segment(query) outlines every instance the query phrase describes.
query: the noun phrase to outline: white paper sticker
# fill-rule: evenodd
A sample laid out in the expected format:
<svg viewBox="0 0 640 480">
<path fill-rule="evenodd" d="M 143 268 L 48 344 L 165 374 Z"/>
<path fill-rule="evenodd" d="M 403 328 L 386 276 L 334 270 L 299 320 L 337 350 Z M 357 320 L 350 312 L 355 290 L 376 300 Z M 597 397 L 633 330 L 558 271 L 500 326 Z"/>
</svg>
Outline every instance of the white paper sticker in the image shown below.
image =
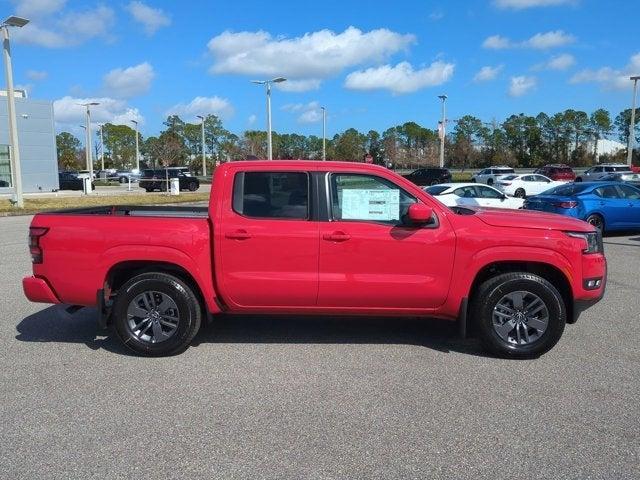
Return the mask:
<svg viewBox="0 0 640 480">
<path fill-rule="evenodd" d="M 399 220 L 399 190 L 395 189 L 344 189 L 342 192 L 342 219 L 373 220 L 385 221 L 394 220 Z"/>
</svg>

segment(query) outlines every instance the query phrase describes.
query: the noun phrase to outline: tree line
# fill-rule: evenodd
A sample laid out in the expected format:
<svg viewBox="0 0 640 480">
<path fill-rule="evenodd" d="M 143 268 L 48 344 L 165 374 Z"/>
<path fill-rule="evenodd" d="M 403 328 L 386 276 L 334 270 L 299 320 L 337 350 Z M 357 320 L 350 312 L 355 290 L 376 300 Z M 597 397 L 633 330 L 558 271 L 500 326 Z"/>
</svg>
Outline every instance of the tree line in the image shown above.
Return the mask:
<svg viewBox="0 0 640 480">
<path fill-rule="evenodd" d="M 564 163 L 574 166 L 585 166 L 598 162 L 623 160 L 626 154 L 624 149 L 612 156 L 597 151 L 597 139 L 610 138 L 616 134 L 620 141 L 626 145 L 628 141 L 631 109 L 623 110 L 613 120 L 608 110 L 598 109 L 591 113 L 569 109 L 552 115 L 541 113 L 535 116 L 520 114 L 510 116 L 502 122 L 484 122 L 471 114 L 448 122 L 445 150 L 445 165 L 457 168 L 478 168 L 496 164 L 503 164 L 518 167 L 533 167 L 550 163 Z M 387 129 L 381 133 L 372 129 L 366 133 L 350 128 L 326 140 L 326 159 L 331 160 L 362 161 L 365 155 L 372 155 L 374 163 L 401 168 L 411 168 L 438 164 L 439 140 L 438 131 L 426 128 L 414 122 L 407 122 Z M 139 137 L 142 167 L 180 166 L 187 165 L 196 173 L 201 171 L 202 124 L 185 122 L 178 115 L 171 115 L 163 122 L 164 128 L 158 136 Z M 220 118 L 209 114 L 204 120 L 205 151 L 209 172 L 216 163 L 251 158 L 267 158 L 267 132 L 259 130 L 247 130 L 239 136 L 225 129 Z M 135 131 L 128 126 L 106 123 L 103 128 L 105 168 L 127 169 L 135 166 Z M 273 157 L 283 159 L 322 159 L 322 138 L 316 135 L 282 134 L 273 131 Z M 58 163 L 61 170 L 83 169 L 85 165 L 85 154 L 80 140 L 67 131 L 57 134 Z M 97 168 L 102 149 L 101 138 L 98 132 L 93 157 Z M 639 129 L 636 125 L 636 139 L 640 140 Z M 636 118 L 640 115 L 640 109 L 636 109 Z M 634 161 L 640 160 L 636 151 Z"/>
</svg>

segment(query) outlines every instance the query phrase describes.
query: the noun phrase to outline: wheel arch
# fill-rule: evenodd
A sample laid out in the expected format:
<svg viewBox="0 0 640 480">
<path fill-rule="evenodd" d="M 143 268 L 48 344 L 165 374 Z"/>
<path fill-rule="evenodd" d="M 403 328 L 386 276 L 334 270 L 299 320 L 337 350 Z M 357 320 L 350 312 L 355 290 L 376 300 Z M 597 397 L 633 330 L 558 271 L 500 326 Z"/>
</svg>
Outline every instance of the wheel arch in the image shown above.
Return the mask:
<svg viewBox="0 0 640 480">
<path fill-rule="evenodd" d="M 567 311 L 567 318 L 569 322 L 573 317 L 573 295 L 570 280 L 561 269 L 554 265 L 541 261 L 500 260 L 487 264 L 477 271 L 470 288 L 469 293 L 469 299 L 471 300 L 477 291 L 480 285 L 490 278 L 504 273 L 521 272 L 531 273 L 545 279 L 555 286 L 563 297 Z"/>
</svg>

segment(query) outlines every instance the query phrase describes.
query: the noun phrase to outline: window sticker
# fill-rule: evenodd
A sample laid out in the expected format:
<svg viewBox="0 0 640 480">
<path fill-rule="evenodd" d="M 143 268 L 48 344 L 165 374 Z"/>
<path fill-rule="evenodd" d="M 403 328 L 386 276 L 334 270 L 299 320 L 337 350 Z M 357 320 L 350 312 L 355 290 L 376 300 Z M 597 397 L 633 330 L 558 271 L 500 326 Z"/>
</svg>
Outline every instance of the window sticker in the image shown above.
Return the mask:
<svg viewBox="0 0 640 480">
<path fill-rule="evenodd" d="M 369 220 L 388 221 L 395 220 L 399 220 L 399 190 L 395 189 L 344 189 L 342 192 L 342 219 Z"/>
</svg>

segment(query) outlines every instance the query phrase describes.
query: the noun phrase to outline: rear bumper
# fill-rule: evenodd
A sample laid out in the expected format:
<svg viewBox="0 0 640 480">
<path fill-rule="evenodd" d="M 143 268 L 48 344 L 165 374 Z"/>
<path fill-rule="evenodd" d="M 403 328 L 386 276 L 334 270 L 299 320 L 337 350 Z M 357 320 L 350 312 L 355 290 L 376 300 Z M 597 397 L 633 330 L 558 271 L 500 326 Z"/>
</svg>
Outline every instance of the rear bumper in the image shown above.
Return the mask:
<svg viewBox="0 0 640 480">
<path fill-rule="evenodd" d="M 25 295 L 31 302 L 56 304 L 60 303 L 60 301 L 55 294 L 49 285 L 44 279 L 32 276 L 23 278 L 23 290 Z"/>
</svg>

